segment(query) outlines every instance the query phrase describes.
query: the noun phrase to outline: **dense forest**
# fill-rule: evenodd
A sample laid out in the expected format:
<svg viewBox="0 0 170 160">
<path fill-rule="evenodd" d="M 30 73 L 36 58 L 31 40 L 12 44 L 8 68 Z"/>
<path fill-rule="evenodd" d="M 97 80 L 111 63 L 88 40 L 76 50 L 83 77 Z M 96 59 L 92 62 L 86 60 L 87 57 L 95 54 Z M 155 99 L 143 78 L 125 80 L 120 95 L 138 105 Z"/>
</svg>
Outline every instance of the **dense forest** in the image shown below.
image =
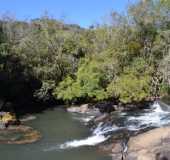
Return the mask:
<svg viewBox="0 0 170 160">
<path fill-rule="evenodd" d="M 40 18 L 31 20 L 29 22 L 16 20 L 7 15 L 1 16 L 0 21 L 0 100 L 0 104 L 1 110 L 6 109 L 12 105 L 14 105 L 13 109 L 20 109 L 25 106 L 29 102 L 29 107 L 33 99 L 43 102 L 58 102 L 69 103 L 110 101 L 115 100 L 123 104 L 145 101 L 152 98 L 170 94 L 170 6 L 169 1 L 149 0 L 141 1 L 133 4 L 129 4 L 126 14 L 121 14 L 116 12 L 112 12 L 107 23 L 93 25 L 86 29 L 76 25 L 66 24 L 62 22 L 45 15 Z"/>
</svg>

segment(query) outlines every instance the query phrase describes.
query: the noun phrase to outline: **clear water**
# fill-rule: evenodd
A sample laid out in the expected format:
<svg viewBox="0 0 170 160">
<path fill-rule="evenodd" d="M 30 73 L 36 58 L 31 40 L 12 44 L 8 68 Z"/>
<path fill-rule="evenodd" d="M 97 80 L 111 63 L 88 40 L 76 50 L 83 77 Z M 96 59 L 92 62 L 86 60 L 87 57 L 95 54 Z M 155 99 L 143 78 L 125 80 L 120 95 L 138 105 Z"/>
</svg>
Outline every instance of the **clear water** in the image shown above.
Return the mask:
<svg viewBox="0 0 170 160">
<path fill-rule="evenodd" d="M 43 113 L 35 115 L 38 118 L 36 119 L 25 123 L 40 131 L 44 137 L 40 141 L 32 144 L 22 145 L 0 145 L 0 153 L 1 159 L 10 160 L 111 160 L 111 157 L 104 155 L 99 152 L 95 146 L 82 146 L 75 148 L 61 149 L 61 145 L 67 142 L 71 141 L 75 139 L 84 139 L 90 135 L 89 130 L 83 123 L 76 119 L 75 119 L 73 115 L 64 111 L 60 109 L 56 109 L 52 111 L 47 111 Z"/>
</svg>

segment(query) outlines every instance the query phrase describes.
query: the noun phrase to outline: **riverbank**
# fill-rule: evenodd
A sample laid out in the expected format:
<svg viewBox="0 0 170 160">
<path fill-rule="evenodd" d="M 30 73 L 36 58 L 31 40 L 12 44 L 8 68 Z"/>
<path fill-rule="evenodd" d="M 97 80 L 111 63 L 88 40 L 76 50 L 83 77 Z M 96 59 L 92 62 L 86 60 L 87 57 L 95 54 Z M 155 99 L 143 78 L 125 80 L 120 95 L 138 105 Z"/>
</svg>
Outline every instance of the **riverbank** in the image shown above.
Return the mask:
<svg viewBox="0 0 170 160">
<path fill-rule="evenodd" d="M 142 134 L 135 137 L 130 138 L 129 142 L 128 142 L 126 155 L 124 159 L 127 160 L 134 160 L 138 159 L 143 160 L 168 160 L 170 157 L 170 151 L 169 147 L 170 143 L 170 127 L 161 127 L 163 128 L 158 128 L 147 132 Z M 119 159 L 114 159 L 117 160 Z"/>
</svg>

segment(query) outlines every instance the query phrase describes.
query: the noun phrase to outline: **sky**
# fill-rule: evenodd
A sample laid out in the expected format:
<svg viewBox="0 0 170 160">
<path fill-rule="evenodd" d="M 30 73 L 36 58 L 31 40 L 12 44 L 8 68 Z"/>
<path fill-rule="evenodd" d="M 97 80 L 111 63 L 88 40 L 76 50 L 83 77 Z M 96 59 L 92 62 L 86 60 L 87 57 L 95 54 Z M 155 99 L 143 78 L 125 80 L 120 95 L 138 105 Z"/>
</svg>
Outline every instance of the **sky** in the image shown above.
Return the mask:
<svg viewBox="0 0 170 160">
<path fill-rule="evenodd" d="M 0 0 L 0 14 L 8 13 L 20 20 L 27 20 L 40 17 L 41 16 L 46 12 L 48 12 L 48 15 L 53 17 L 54 18 L 58 19 L 63 20 L 67 23 L 71 23 L 78 24 L 83 27 L 87 27 L 93 24 L 98 23 L 99 23 L 104 20 L 111 11 L 117 11 L 123 13 L 127 7 L 128 2 L 131 1 L 135 1 L 133 0 Z"/>
</svg>

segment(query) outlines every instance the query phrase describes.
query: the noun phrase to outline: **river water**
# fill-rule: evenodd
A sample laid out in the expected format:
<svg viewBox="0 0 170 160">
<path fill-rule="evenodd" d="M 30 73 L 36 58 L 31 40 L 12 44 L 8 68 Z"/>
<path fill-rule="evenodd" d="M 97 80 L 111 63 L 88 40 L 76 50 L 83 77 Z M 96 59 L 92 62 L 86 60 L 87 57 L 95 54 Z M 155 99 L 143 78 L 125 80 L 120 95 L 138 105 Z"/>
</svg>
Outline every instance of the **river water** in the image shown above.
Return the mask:
<svg viewBox="0 0 170 160">
<path fill-rule="evenodd" d="M 36 114 L 36 119 L 25 123 L 35 129 L 36 129 L 42 133 L 43 137 L 40 141 L 32 144 L 22 145 L 0 145 L 0 159 L 11 160 L 112 160 L 108 155 L 104 155 L 100 153 L 95 146 L 83 147 L 74 148 L 62 149 L 62 146 L 65 142 L 74 140 L 75 139 L 83 139 L 90 135 L 89 129 L 82 122 L 77 119 L 70 113 L 68 113 L 61 109 L 54 109 L 56 110 L 46 111 L 44 113 Z"/>
<path fill-rule="evenodd" d="M 126 131 L 129 133 L 136 133 L 153 128 L 162 126 L 170 124 L 170 106 L 161 102 L 156 102 L 152 105 L 146 109 L 133 112 L 115 112 L 112 116 L 112 120 L 107 123 L 99 123 L 92 131 L 84 124 L 94 116 L 94 115 L 90 113 L 85 115 L 78 113 L 77 114 L 65 112 L 64 110 L 60 109 L 49 110 L 39 114 L 33 115 L 30 119 L 34 119 L 33 120 L 26 122 L 26 124 L 36 129 L 42 133 L 43 137 L 40 141 L 32 144 L 22 145 L 0 145 L 1 158 L 8 160 L 111 160 L 111 157 L 103 154 L 99 152 L 96 145 L 101 143 L 107 140 L 118 133 Z M 35 120 L 34 115 L 37 118 Z"/>
</svg>

